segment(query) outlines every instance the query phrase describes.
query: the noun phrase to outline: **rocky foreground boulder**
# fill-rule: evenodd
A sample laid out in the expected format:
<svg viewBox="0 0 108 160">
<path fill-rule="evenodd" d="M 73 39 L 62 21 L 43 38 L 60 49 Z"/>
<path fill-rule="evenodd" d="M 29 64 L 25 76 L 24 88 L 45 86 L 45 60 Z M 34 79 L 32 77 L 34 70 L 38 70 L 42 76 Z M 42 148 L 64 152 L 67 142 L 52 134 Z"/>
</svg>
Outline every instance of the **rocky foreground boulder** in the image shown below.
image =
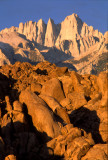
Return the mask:
<svg viewBox="0 0 108 160">
<path fill-rule="evenodd" d="M 68 68 L 64 67 L 59 67 L 46 61 L 33 66 L 27 62 L 25 63 L 17 62 L 13 65 L 5 65 L 0 68 L 0 160 L 46 160 L 57 160 L 61 159 L 68 160 L 107 160 L 108 158 L 107 148 L 108 136 L 108 117 L 107 113 L 108 105 L 108 72 L 102 72 L 98 75 L 80 75 L 74 71 L 68 71 Z"/>
</svg>

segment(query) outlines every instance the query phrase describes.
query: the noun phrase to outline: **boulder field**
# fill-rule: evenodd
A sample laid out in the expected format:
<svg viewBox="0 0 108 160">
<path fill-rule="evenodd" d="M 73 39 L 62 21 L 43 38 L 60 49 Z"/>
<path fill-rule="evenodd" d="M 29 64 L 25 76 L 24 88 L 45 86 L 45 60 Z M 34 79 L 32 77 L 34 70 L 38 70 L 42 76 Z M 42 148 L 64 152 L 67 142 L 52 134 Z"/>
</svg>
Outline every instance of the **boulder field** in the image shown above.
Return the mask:
<svg viewBox="0 0 108 160">
<path fill-rule="evenodd" d="M 54 64 L 52 64 L 47 61 L 38 63 L 38 64 L 36 65 L 32 65 L 26 62 L 17 62 L 13 65 L 5 65 L 0 68 L 0 160 L 57 160 L 61 159 L 68 160 L 107 160 L 108 158 L 107 148 L 108 136 L 108 113 L 107 115 L 108 107 L 108 72 L 100 72 L 99 75 L 88 75 L 90 74 L 80 75 L 74 71 L 68 71 L 68 67 L 58 67 Z"/>
</svg>

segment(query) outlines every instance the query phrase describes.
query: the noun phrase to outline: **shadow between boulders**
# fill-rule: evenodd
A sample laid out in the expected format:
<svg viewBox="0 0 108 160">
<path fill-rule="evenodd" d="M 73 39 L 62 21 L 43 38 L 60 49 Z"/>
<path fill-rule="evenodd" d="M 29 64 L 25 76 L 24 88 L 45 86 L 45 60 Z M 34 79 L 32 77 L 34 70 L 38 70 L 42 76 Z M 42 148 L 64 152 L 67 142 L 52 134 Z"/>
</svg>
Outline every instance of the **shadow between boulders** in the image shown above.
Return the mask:
<svg viewBox="0 0 108 160">
<path fill-rule="evenodd" d="M 27 107 L 23 102 L 23 111 L 27 118 L 29 125 L 29 127 L 30 131 L 36 133 L 37 136 L 40 144 L 45 143 L 53 138 L 50 137 L 49 138 L 45 132 L 41 133 L 42 132 L 37 131 L 36 127 L 33 125 L 32 118 L 28 113 L 28 111 Z M 37 114 L 38 114 L 38 113 L 37 112 Z"/>
<path fill-rule="evenodd" d="M 23 123 L 22 124 L 22 120 L 20 121 L 15 121 L 16 114 L 16 110 L 12 112 L 12 117 L 15 117 L 11 119 L 11 112 L 7 112 L 2 115 L 8 114 L 7 115 L 7 122 L 3 122 L 4 124 L 2 128 L 1 126 L 1 130 L 0 135 L 3 139 L 5 146 L 3 157 L 3 159 L 1 160 L 4 160 L 6 156 L 11 155 L 15 155 L 17 160 L 39 160 L 62 160 L 63 158 L 63 156 L 54 155 L 54 153 L 55 152 L 51 151 L 52 149 L 48 148 L 47 147 L 46 143 L 52 139 L 46 135 L 48 134 L 44 133 L 42 133 L 38 131 L 37 130 L 33 124 L 32 119 L 32 118 L 28 113 L 26 105 L 23 104 L 23 112 L 24 116 L 25 114 L 25 119 Z M 22 113 L 22 112 L 17 112 L 17 114 L 18 114 Z M 50 150 L 51 152 L 51 154 L 50 155 Z M 21 117 L 19 116 L 18 116 L 19 118 Z M 26 124 L 25 122 L 26 119 Z"/>
<path fill-rule="evenodd" d="M 14 83 L 16 83 L 16 80 L 14 79 L 9 75 L 9 77 L 5 76 L 4 74 L 0 73 L 0 101 L 1 115 L 2 116 L 6 113 L 5 106 L 6 108 L 5 97 L 5 96 L 9 96 L 11 105 L 13 102 L 13 101 L 18 100 L 19 94 L 17 89 L 13 89 Z"/>
<path fill-rule="evenodd" d="M 81 107 L 71 112 L 71 114 L 69 115 L 71 123 L 76 127 L 80 128 L 84 130 L 88 133 L 91 133 L 92 135 L 92 137 L 94 141 L 96 144 L 99 143 L 104 143 L 104 141 L 103 141 L 101 136 L 99 132 L 100 119 L 97 115 L 96 111 L 95 110 L 91 111 L 88 109 L 84 107 Z"/>
<path fill-rule="evenodd" d="M 10 82 L 9 84 L 9 78 L 8 78 L 4 75 L 1 73 L 0 74 L 0 99 L 3 100 L 6 93 L 7 95 L 9 91 L 9 86 Z"/>
<path fill-rule="evenodd" d="M 48 73 L 46 69 L 42 70 L 38 68 L 35 72 L 38 74 L 43 75 L 48 75 Z"/>
<path fill-rule="evenodd" d="M 20 122 L 21 121 L 17 121 L 15 122 L 7 123 L 7 125 L 1 128 L 1 132 L 2 131 L 0 136 L 2 137 L 5 145 L 5 149 L 3 155 L 2 154 L 3 159 L 1 160 L 4 160 L 6 156 L 11 155 L 15 155 L 17 160 L 36 160 L 62 160 L 63 158 L 63 156 L 60 156 L 52 154 L 49 153 L 49 149 L 52 150 L 49 148 L 47 148 L 47 146 L 45 142 L 43 141 L 44 135 L 45 134 L 41 133 L 35 129 L 35 133 L 34 130 L 33 131 L 32 126 L 30 126 L 29 130 L 25 124 Z M 4 132 L 5 134 L 5 135 L 3 134 Z M 30 123 L 28 124 L 30 125 Z"/>
</svg>

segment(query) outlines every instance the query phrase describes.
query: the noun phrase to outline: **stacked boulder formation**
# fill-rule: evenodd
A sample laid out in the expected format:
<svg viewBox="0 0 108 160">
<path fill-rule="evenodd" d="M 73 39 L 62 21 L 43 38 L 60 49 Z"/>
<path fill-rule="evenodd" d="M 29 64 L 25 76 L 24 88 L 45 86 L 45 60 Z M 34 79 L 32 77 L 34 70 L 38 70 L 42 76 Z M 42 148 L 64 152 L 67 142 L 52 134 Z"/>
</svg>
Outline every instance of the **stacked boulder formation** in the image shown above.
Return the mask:
<svg viewBox="0 0 108 160">
<path fill-rule="evenodd" d="M 27 62 L 17 62 L 13 65 L 5 65 L 0 68 L 0 160 L 47 160 L 57 160 L 61 159 L 68 160 L 107 160 L 108 158 L 107 148 L 108 136 L 108 119 L 107 115 L 108 99 L 108 72 L 102 72 L 98 75 L 88 75 L 90 74 L 80 75 L 74 71 L 69 71 L 67 67 L 58 67 L 54 64 L 47 61 L 38 63 L 38 64 L 36 65 L 32 65 Z"/>
</svg>

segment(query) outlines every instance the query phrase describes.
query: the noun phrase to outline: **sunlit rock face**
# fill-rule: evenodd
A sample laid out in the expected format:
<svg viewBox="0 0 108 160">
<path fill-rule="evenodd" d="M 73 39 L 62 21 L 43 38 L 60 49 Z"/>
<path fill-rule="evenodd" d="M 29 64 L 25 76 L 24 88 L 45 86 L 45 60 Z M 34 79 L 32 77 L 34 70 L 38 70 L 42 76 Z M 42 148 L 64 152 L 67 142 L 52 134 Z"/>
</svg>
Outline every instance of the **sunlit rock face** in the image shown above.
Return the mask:
<svg viewBox="0 0 108 160">
<path fill-rule="evenodd" d="M 47 25 L 47 27 L 45 37 L 45 46 L 52 47 L 56 44 L 55 43 L 57 36 L 57 31 L 56 27 L 57 29 L 56 25 L 55 25 L 53 20 L 51 19 L 49 19 Z"/>
<path fill-rule="evenodd" d="M 31 40 L 32 42 L 32 40 L 37 42 L 38 43 L 42 45 L 44 44 L 44 41 L 46 29 L 46 25 L 41 18 L 37 23 L 35 22 L 29 21 L 24 24 L 22 23 L 19 24 L 18 32 L 25 35 L 27 39 Z"/>
<path fill-rule="evenodd" d="M 66 53 L 74 57 L 78 57 L 85 52 L 89 50 L 89 48 L 99 42 L 100 42 L 104 35 L 97 30 L 94 30 L 92 26 L 88 26 L 86 23 L 81 20 L 77 14 L 73 13 L 72 15 L 66 17 L 65 20 L 58 24 L 55 24 L 54 22 L 50 17 L 47 24 L 47 26 L 41 18 L 38 22 L 35 22 L 29 21 L 24 24 L 22 23 L 20 23 L 18 28 L 16 27 L 11 27 L 10 29 L 6 29 L 3 31 L 2 32 L 6 31 L 4 32 L 12 31 L 10 32 L 16 31 L 20 33 L 20 34 L 24 34 L 28 40 L 36 42 L 41 45 L 43 45 L 48 47 L 52 47 L 54 46 Z"/>
<path fill-rule="evenodd" d="M 35 22 L 30 21 L 24 24 L 22 23 L 19 24 L 18 32 L 25 35 L 28 38 L 26 39 L 32 40 L 42 45 L 44 45 L 48 47 L 51 47 L 56 46 L 57 48 L 74 57 L 79 57 L 79 55 L 86 51 L 92 46 L 98 42 L 103 38 L 103 34 L 98 31 L 99 30 L 94 30 L 92 26 L 88 26 L 86 23 L 81 20 L 77 14 L 73 13 L 72 15 L 66 17 L 64 21 L 56 25 L 52 19 L 50 18 L 49 18 L 47 25 L 46 25 L 41 18 L 37 23 Z"/>
<path fill-rule="evenodd" d="M 0 57 L 0 65 L 9 64 L 13 64 L 17 61 L 35 63 L 46 60 L 52 62 L 50 63 L 55 63 L 60 66 L 68 66 L 71 70 L 73 69 L 77 71 L 82 74 L 91 73 L 95 74 L 101 71 L 107 70 L 107 62 L 106 60 L 108 48 L 108 31 L 104 35 L 97 30 L 94 30 L 93 26 L 89 26 L 81 20 L 77 14 L 73 13 L 74 14 L 67 16 L 60 24 L 55 24 L 53 20 L 50 17 L 46 25 L 41 18 L 38 22 L 28 21 L 25 23 L 20 23 L 18 28 L 13 26 L 10 28 L 6 28 L 0 32 L 0 50 L 1 48 Z"/>
</svg>

